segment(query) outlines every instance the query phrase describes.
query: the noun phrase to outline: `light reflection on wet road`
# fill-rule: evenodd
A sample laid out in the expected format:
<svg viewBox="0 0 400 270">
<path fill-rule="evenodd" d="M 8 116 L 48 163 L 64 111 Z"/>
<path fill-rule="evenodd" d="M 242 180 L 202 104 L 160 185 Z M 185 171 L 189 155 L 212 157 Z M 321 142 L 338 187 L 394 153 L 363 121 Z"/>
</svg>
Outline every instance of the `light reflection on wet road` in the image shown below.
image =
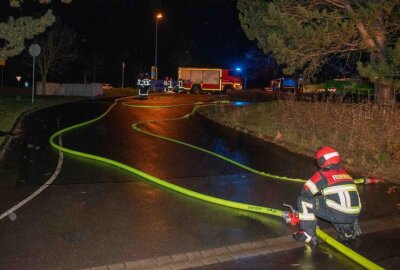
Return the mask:
<svg viewBox="0 0 400 270">
<path fill-rule="evenodd" d="M 66 155 L 61 173 L 55 183 L 28 205 L 17 212 L 17 219 L 13 222 L 6 220 L 0 221 L 1 242 L 0 247 L 0 269 L 72 269 L 90 267 L 221 246 L 290 234 L 291 230 L 279 218 L 247 213 L 196 200 L 144 181 L 124 171 L 96 162 L 77 157 Z M 113 159 L 174 183 L 199 192 L 235 201 L 281 209 L 284 202 L 294 205 L 301 183 L 283 182 L 255 175 L 210 155 L 133 131 L 130 125 L 139 121 L 179 117 L 192 111 L 192 106 L 160 109 L 134 108 L 118 104 L 104 119 L 91 125 L 66 134 L 63 138 L 64 146 Z M 198 116 L 194 116 L 187 120 L 152 122 L 141 127 L 154 133 L 180 140 L 211 150 L 262 171 L 292 177 L 307 178 L 313 171 L 312 159 L 292 154 L 280 148 L 242 134 L 222 128 Z M 95 117 L 104 111 L 112 103 L 91 101 L 49 108 L 28 118 L 25 128 L 27 134 L 12 145 L 13 152 L 7 156 L 5 163 L 19 171 L 12 176 L 18 185 L 3 185 L 0 194 L 1 212 L 31 192 L 46 180 L 46 176 L 55 166 L 58 154 L 47 144 L 47 139 L 57 128 L 55 124 L 58 117 L 63 127 Z M 386 194 L 387 186 L 361 186 L 360 191 L 364 205 L 362 219 L 371 219 L 398 213 L 397 205 L 400 200 L 395 194 Z M 174 95 L 167 97 L 153 97 L 141 104 L 178 104 L 216 99 L 215 96 Z M 285 262 L 279 254 L 276 260 L 280 266 L 285 266 Z M 338 257 L 337 253 L 328 248 L 322 252 Z M 343 263 L 338 258 L 330 270 Z M 304 260 L 319 261 L 318 256 Z M 345 258 L 345 264 L 354 265 Z"/>
</svg>

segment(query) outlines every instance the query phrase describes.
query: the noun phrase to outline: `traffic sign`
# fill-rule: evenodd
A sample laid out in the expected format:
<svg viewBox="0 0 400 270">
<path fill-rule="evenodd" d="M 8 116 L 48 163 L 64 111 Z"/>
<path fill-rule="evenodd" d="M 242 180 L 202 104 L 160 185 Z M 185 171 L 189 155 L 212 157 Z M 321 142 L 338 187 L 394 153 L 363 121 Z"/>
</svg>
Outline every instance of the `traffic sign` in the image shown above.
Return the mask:
<svg viewBox="0 0 400 270">
<path fill-rule="evenodd" d="M 34 43 L 36 44 L 32 44 L 29 48 L 29 52 L 31 56 L 35 57 L 39 55 L 40 55 L 41 51 L 41 47 L 38 44 Z"/>
<path fill-rule="evenodd" d="M 157 78 L 158 68 L 154 66 L 151 66 L 151 78 L 152 80 L 156 80 Z"/>
<path fill-rule="evenodd" d="M 32 74 L 32 104 L 34 103 L 34 99 L 35 93 L 34 88 L 35 90 L 35 59 L 39 54 L 40 56 L 41 51 L 41 47 L 37 44 L 36 43 L 31 45 L 30 44 L 29 51 L 30 55 L 33 57 Z"/>
</svg>

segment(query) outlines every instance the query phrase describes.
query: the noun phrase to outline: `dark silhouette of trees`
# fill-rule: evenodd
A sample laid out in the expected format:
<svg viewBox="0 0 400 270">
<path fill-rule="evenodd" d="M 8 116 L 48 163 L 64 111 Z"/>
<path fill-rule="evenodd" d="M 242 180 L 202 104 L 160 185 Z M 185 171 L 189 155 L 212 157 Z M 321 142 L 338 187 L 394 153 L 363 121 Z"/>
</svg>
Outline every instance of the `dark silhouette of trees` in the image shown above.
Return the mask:
<svg viewBox="0 0 400 270">
<path fill-rule="evenodd" d="M 301 70 L 306 77 L 310 77 L 319 72 L 324 65 L 333 59 L 348 59 L 357 54 L 365 60 L 358 62 L 357 69 L 360 75 L 375 83 L 375 100 L 379 102 L 394 101 L 394 91 L 400 84 L 400 43 L 399 39 L 400 21 L 400 0 L 391 1 L 371 0 L 366 1 L 334 0 L 314 0 L 310 1 L 278 0 L 269 1 L 259 0 L 238 0 L 239 17 L 243 29 L 250 40 L 257 40 L 258 46 L 266 53 L 272 53 L 278 62 L 285 65 L 284 73 L 289 74 Z"/>
<path fill-rule="evenodd" d="M 7 21 L 0 23 L 0 59 L 6 59 L 10 57 L 19 55 L 25 48 L 25 41 L 33 38 L 37 35 L 44 32 L 46 28 L 50 26 L 55 22 L 55 18 L 52 12 L 52 10 L 48 10 L 45 14 L 38 18 L 27 16 L 17 18 L 9 17 Z M 9 0 L 10 7 L 16 8 L 20 8 L 22 3 L 25 2 L 22 0 Z M 41 4 L 45 4 L 51 2 L 51 0 L 39 0 L 38 2 Z M 69 3 L 73 0 L 59 0 L 63 3 Z"/>
</svg>

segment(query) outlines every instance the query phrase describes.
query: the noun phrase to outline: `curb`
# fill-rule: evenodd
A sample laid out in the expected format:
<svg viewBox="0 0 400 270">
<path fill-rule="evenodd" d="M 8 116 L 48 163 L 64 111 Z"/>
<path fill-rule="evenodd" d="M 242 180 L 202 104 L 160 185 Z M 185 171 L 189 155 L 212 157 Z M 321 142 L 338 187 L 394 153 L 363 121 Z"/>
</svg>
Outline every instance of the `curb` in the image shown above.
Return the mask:
<svg viewBox="0 0 400 270">
<path fill-rule="evenodd" d="M 14 134 L 17 129 L 20 129 L 22 123 L 25 117 L 31 113 L 34 112 L 34 109 L 32 109 L 22 113 L 17 119 L 14 124 L 12 128 L 11 133 Z M 14 136 L 15 135 L 8 135 L 7 134 L 6 139 L 0 146 L 0 162 L 2 161 L 8 148 L 10 143 Z"/>
<path fill-rule="evenodd" d="M 54 106 L 66 104 L 81 101 L 86 99 L 81 99 L 83 100 L 70 101 L 60 102 L 52 104 L 45 104 L 28 110 L 22 113 L 16 120 L 12 128 L 11 129 L 11 133 L 14 134 L 16 130 L 20 129 L 23 122 L 25 118 L 26 117 L 32 113 L 36 112 L 43 109 Z M 15 135 L 7 135 L 5 141 L 1 144 L 0 145 L 0 162 L 2 161 L 14 136 Z"/>
<path fill-rule="evenodd" d="M 125 270 L 137 270 L 141 269 L 164 270 L 170 270 L 187 269 L 221 263 L 237 260 L 276 253 L 304 247 L 304 243 L 294 241 L 291 235 L 272 238 L 255 241 L 247 242 L 214 248 L 161 256 L 107 265 L 81 269 L 82 270 L 112 270 L 116 269 Z M 381 231 L 398 228 L 400 227 L 400 215 L 385 218 L 366 221 L 361 223 L 364 235 Z M 335 231 L 332 227 L 331 229 L 326 230 L 331 236 L 335 235 Z"/>
</svg>

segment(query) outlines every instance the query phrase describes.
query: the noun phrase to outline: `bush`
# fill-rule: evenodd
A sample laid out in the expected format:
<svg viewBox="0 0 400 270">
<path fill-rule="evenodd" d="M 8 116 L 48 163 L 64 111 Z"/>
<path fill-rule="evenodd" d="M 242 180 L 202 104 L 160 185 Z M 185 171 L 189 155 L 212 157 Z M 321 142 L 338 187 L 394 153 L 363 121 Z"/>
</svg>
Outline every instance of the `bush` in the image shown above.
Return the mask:
<svg viewBox="0 0 400 270">
<path fill-rule="evenodd" d="M 138 94 L 138 90 L 133 88 L 113 88 L 111 89 L 103 89 L 103 95 L 106 96 L 125 96 L 136 95 Z"/>
<path fill-rule="evenodd" d="M 278 97 L 274 93 L 270 92 L 267 92 L 263 90 L 257 89 L 246 89 L 248 90 L 234 91 L 229 95 L 229 99 L 231 100 L 250 101 L 268 101 L 277 100 Z"/>
</svg>

